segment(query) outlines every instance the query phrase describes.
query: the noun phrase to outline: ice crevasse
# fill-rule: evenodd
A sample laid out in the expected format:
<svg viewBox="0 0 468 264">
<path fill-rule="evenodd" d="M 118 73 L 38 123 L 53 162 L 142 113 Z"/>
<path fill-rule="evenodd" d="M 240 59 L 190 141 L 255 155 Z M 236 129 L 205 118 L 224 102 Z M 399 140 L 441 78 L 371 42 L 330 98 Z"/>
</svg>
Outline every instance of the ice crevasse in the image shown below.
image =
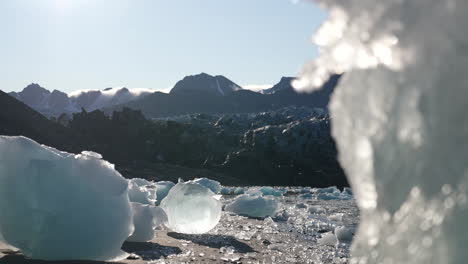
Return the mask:
<svg viewBox="0 0 468 264">
<path fill-rule="evenodd" d="M 468 0 L 352 0 L 348 1 L 332 0 L 316 0 L 321 5 L 329 9 L 330 16 L 314 36 L 315 43 L 320 46 L 320 55 L 316 60 L 305 66 L 301 78 L 292 84 L 299 90 L 310 90 L 322 83 L 330 72 L 345 73 L 332 97 L 330 108 L 332 119 L 332 132 L 338 147 L 340 161 L 350 181 L 361 212 L 361 224 L 353 243 L 351 263 L 369 264 L 374 263 L 433 263 L 464 264 L 468 258 L 468 252 L 463 247 L 468 239 L 466 224 L 468 220 L 468 165 L 466 158 L 468 151 L 468 114 L 468 78 L 466 74 L 468 67 Z"/>
</svg>

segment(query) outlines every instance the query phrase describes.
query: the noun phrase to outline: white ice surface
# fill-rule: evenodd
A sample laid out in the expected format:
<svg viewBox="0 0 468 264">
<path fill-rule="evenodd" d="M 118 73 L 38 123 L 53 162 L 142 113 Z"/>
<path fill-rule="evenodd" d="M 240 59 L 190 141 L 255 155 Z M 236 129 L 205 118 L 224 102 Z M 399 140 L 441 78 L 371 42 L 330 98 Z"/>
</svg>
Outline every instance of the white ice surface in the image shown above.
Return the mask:
<svg viewBox="0 0 468 264">
<path fill-rule="evenodd" d="M 127 240 L 133 242 L 144 242 L 149 241 L 153 239 L 155 234 L 155 229 L 159 226 L 161 226 L 167 222 L 167 217 L 164 211 L 159 207 L 146 204 L 136 203 L 131 203 L 132 206 L 133 218 L 135 229 L 133 233 Z"/>
<path fill-rule="evenodd" d="M 131 202 L 137 202 L 142 204 L 155 205 L 155 203 L 157 199 L 157 187 L 155 184 L 144 179 L 136 178 L 129 180 L 129 197 Z"/>
<path fill-rule="evenodd" d="M 5 240 L 14 247 L 19 248 L 28 258 L 47 260 L 110 260 L 121 259 L 127 256 L 120 248 L 128 236 L 133 232 L 132 215 L 128 195 L 128 185 L 126 180 L 114 169 L 113 165 L 93 155 L 76 155 L 63 152 L 44 146 L 24 137 L 12 137 L 0 136 L 0 229 Z"/>
<path fill-rule="evenodd" d="M 206 178 L 198 178 L 191 181 L 189 182 L 192 182 L 200 184 L 210 189 L 213 193 L 217 194 L 220 193 L 221 189 L 222 188 L 220 183 L 217 181 Z"/>
</svg>

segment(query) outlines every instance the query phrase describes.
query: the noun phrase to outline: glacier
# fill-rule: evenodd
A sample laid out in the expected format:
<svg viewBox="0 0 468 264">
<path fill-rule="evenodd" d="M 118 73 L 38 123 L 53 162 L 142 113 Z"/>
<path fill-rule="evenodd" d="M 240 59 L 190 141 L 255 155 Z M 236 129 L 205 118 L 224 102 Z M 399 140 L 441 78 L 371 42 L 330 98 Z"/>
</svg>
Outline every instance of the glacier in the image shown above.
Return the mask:
<svg viewBox="0 0 468 264">
<path fill-rule="evenodd" d="M 329 17 L 312 39 L 320 48 L 319 58 L 304 67 L 300 78 L 293 83 L 296 89 L 304 91 L 314 90 L 332 72 L 345 73 L 333 95 L 330 106 L 332 125 L 332 133 L 337 143 L 340 161 L 350 182 L 361 213 L 361 222 L 353 243 L 350 263 L 358 264 L 387 263 L 409 263 L 416 264 L 431 263 L 464 264 L 468 258 L 468 253 L 463 246 L 468 239 L 465 227 L 468 217 L 467 195 L 468 191 L 468 176 L 465 158 L 468 152 L 466 127 L 468 123 L 467 109 L 468 79 L 465 72 L 468 67 L 468 48 L 467 20 L 468 0 L 351 0 L 315 0 L 329 11 Z"/>
<path fill-rule="evenodd" d="M 100 155 L 90 152 L 75 155 L 63 152 L 39 144 L 25 137 L 14 137 L 0 136 L 0 232 L 7 244 L 19 249 L 29 258 L 47 260 L 118 260 L 126 258 L 128 254 L 121 250 L 121 246 L 133 231 L 132 213 L 128 196 L 128 182 L 114 168 L 112 164 L 100 159 Z"/>
</svg>

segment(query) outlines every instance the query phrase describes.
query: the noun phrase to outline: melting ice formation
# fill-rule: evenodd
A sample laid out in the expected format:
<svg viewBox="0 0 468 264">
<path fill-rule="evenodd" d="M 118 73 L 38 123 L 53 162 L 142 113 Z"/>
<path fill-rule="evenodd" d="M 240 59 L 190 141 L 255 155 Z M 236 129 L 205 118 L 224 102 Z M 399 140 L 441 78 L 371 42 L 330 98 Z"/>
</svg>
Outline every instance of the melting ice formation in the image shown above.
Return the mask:
<svg viewBox="0 0 468 264">
<path fill-rule="evenodd" d="M 120 248 L 123 243 L 133 232 L 132 210 L 128 196 L 128 182 L 116 171 L 111 164 L 90 153 L 74 155 L 41 145 L 24 137 L 10 137 L 0 136 L 0 232 L 7 243 L 19 249 L 29 258 L 47 260 L 62 260 L 66 259 L 85 260 L 118 260 L 127 256 Z"/>
<path fill-rule="evenodd" d="M 189 234 L 198 234 L 207 232 L 216 226 L 220 219 L 222 210 L 221 203 L 212 191 L 204 186 L 199 184 L 194 181 L 189 182 L 180 182 L 170 190 L 167 196 L 161 201 L 161 206 L 167 214 L 168 218 L 168 222 L 167 226 L 171 229 L 177 232 Z"/>
<path fill-rule="evenodd" d="M 468 238 L 466 227 L 468 220 L 468 178 L 466 156 L 468 152 L 467 116 L 468 102 L 468 79 L 466 72 L 468 65 L 468 21 L 466 17 L 468 10 L 468 0 L 348 0 L 316 0 L 330 10 L 330 16 L 315 36 L 315 42 L 320 46 L 321 54 L 317 60 L 305 68 L 303 78 L 294 84 L 298 88 L 303 89 L 321 83 L 328 72 L 346 72 L 334 94 L 331 103 L 332 127 L 340 155 L 340 160 L 353 188 L 361 213 L 361 226 L 354 241 L 351 263 L 369 264 L 374 263 L 436 263 L 459 264 L 466 263 L 468 252 L 464 247 Z"/>
<path fill-rule="evenodd" d="M 24 255 L 32 259 L 53 260 L 97 260 L 104 261 L 125 259 L 128 255 L 120 249 L 125 240 L 142 242 L 153 239 L 155 227 L 165 224 L 178 232 L 197 233 L 207 232 L 217 224 L 220 218 L 221 206 L 209 189 L 197 183 L 180 183 L 169 189 L 174 185 L 166 182 L 155 183 L 140 179 L 125 180 L 115 169 L 113 165 L 103 160 L 99 153 L 85 152 L 77 155 L 59 151 L 39 144 L 25 137 L 14 137 L 0 136 L 0 244 L 2 248 L 11 247 L 20 249 Z M 160 191 L 161 196 L 167 195 L 162 203 L 165 210 L 155 206 L 157 199 L 157 186 L 163 186 Z M 189 213 L 190 218 L 178 219 L 187 216 L 179 214 L 181 207 Z"/>
<path fill-rule="evenodd" d="M 252 217 L 261 217 L 274 216 L 278 208 L 278 204 L 276 200 L 272 198 L 263 197 L 257 194 L 244 194 L 237 197 L 234 201 L 227 205 L 224 210 L 233 212 L 237 214 L 244 215 Z"/>
</svg>

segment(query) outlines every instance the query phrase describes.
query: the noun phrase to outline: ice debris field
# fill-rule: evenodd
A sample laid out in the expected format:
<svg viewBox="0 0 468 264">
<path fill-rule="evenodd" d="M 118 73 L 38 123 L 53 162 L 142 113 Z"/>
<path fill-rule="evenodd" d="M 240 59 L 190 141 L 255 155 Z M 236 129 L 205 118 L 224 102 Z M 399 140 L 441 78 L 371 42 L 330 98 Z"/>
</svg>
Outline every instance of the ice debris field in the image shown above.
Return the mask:
<svg viewBox="0 0 468 264">
<path fill-rule="evenodd" d="M 334 187 L 322 189 L 306 188 L 240 187 L 221 186 L 219 182 L 205 178 L 176 183 L 166 182 L 153 182 L 142 179 L 126 180 L 107 162 L 97 153 L 85 152 L 76 155 L 60 151 L 37 143 L 27 138 L 0 136 L 0 241 L 0 245 L 6 259 L 14 252 L 20 252 L 25 258 L 51 261 L 62 260 L 133 261 L 176 263 L 198 257 L 200 261 L 236 261 L 246 259 L 252 263 L 261 261 L 280 262 L 295 260 L 301 263 L 319 263 L 323 261 L 346 262 L 350 244 L 358 219 L 357 209 L 352 200 L 352 192 L 348 189 L 341 191 Z M 176 246 L 167 246 L 172 239 Z M 145 243 L 155 246 L 149 250 Z M 215 252 L 207 253 L 215 247 Z"/>
</svg>

